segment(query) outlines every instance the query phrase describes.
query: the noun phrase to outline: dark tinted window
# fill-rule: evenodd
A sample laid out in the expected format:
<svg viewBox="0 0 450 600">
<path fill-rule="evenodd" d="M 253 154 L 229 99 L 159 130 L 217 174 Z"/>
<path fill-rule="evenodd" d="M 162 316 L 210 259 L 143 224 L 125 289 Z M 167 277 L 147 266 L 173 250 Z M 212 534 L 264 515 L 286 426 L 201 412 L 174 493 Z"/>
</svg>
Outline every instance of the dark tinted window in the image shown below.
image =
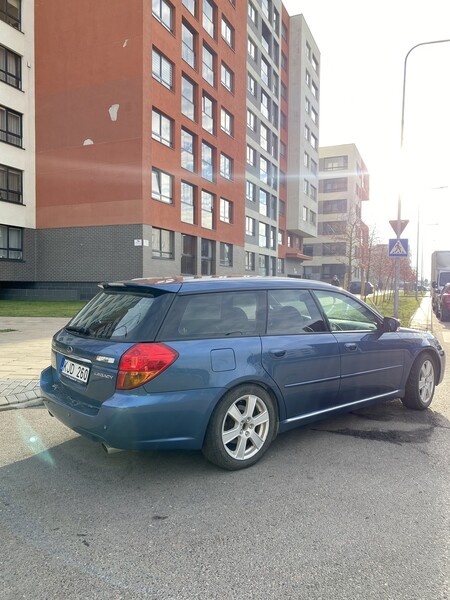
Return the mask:
<svg viewBox="0 0 450 600">
<path fill-rule="evenodd" d="M 238 292 L 210 293 L 177 296 L 165 321 L 159 337 L 162 341 L 167 340 L 243 336 L 259 335 L 265 325 L 265 292 L 253 292 Z"/>
<path fill-rule="evenodd" d="M 316 332 L 325 331 L 326 327 L 316 304 L 308 291 L 302 290 L 274 290 L 268 292 L 268 318 L 267 333 L 270 335 L 278 335 L 297 334 L 307 332 Z"/>
<path fill-rule="evenodd" d="M 70 322 L 65 329 L 87 337 L 131 342 L 152 341 L 173 298 L 173 294 L 156 292 L 147 294 L 103 292 L 90 301 Z"/>
</svg>

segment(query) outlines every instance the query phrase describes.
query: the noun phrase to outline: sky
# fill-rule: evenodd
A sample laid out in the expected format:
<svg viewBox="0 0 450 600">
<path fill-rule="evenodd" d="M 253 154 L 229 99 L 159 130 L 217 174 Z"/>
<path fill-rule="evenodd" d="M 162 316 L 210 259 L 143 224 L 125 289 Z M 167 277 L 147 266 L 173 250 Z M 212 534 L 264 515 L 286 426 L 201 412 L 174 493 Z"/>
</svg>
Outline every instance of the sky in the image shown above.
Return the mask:
<svg viewBox="0 0 450 600">
<path fill-rule="evenodd" d="M 418 263 L 419 271 L 428 276 L 431 250 L 450 249 L 450 42 L 421 46 L 413 50 L 407 60 L 404 113 L 403 140 L 401 145 L 401 127 L 404 62 L 407 53 L 416 44 L 437 40 L 450 39 L 450 0 L 340 0 L 282 0 L 289 14 L 303 14 L 321 53 L 320 108 L 320 146 L 355 143 L 370 173 L 370 201 L 363 204 L 363 220 L 371 227 L 375 227 L 382 244 L 396 236 L 388 222 L 397 219 L 398 201 L 400 195 L 401 217 L 410 221 L 401 237 L 408 239 L 414 266 Z"/>
</svg>

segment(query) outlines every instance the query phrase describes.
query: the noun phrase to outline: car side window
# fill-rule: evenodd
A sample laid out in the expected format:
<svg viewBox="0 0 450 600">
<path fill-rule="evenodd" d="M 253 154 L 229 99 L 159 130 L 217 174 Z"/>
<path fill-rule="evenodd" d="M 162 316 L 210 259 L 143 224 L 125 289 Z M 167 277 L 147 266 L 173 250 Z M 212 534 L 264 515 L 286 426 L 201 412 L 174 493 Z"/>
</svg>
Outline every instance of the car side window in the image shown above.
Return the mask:
<svg viewBox="0 0 450 600">
<path fill-rule="evenodd" d="M 307 333 L 325 331 L 326 327 L 315 303 L 309 292 L 304 290 L 272 290 L 268 292 L 268 312 L 267 335 L 281 335 Z"/>
<path fill-rule="evenodd" d="M 322 308 L 328 319 L 332 331 L 357 331 L 376 330 L 378 327 L 378 321 L 375 315 L 365 306 L 354 299 L 338 292 L 330 291 L 314 291 L 315 294 Z"/>
<path fill-rule="evenodd" d="M 176 298 L 169 312 L 158 337 L 160 340 L 232 337 L 260 335 L 264 302 L 264 294 L 260 292 L 218 292 L 198 294 L 180 295 Z"/>
</svg>

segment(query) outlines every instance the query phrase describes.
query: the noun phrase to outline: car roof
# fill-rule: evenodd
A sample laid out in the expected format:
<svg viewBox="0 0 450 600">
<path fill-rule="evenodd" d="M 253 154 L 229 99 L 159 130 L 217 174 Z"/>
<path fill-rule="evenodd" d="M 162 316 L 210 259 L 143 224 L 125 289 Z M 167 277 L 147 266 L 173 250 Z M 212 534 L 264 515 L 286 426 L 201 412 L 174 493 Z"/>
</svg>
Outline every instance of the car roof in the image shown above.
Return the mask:
<svg viewBox="0 0 450 600">
<path fill-rule="evenodd" d="M 298 289 L 313 289 L 336 290 L 335 286 L 320 281 L 303 279 L 292 277 L 272 277 L 232 275 L 230 276 L 179 276 L 171 278 L 166 277 L 158 278 L 144 278 L 99 284 L 103 289 L 117 291 L 124 290 L 144 291 L 151 288 L 174 293 L 184 293 L 231 290 L 247 290 L 287 288 Z"/>
</svg>

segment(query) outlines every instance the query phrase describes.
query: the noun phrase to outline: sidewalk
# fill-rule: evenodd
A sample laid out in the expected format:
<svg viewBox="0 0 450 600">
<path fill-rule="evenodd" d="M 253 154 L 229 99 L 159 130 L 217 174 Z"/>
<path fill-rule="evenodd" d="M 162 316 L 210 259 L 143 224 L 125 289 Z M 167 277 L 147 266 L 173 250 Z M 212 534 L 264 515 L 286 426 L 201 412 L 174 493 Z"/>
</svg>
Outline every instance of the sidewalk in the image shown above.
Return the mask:
<svg viewBox="0 0 450 600">
<path fill-rule="evenodd" d="M 68 318 L 10 317 L 0 317 L 0 411 L 12 408 L 30 406 L 41 404 L 39 384 L 40 372 L 50 364 L 51 340 L 54 333 L 60 329 L 68 322 Z M 425 331 L 432 331 L 431 312 L 431 296 L 425 296 L 422 300 L 419 308 L 413 317 L 411 327 Z"/>
<path fill-rule="evenodd" d="M 17 406 L 21 407 L 41 404 L 40 396 L 39 381 L 40 372 L 50 364 L 51 340 L 54 333 L 65 325 L 70 320 L 66 318 L 11 317 L 0 317 L 0 410 Z"/>
</svg>

